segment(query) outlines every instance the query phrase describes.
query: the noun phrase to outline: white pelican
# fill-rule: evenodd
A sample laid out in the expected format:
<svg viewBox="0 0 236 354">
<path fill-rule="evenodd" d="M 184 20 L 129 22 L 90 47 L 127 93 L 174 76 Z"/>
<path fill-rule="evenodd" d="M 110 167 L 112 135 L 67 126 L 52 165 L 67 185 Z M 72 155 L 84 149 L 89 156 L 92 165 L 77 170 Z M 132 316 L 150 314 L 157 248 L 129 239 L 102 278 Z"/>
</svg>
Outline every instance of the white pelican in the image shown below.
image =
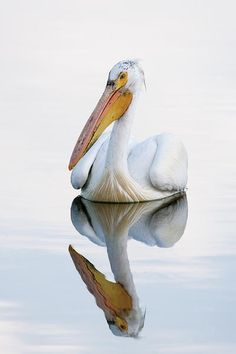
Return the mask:
<svg viewBox="0 0 236 354">
<path fill-rule="evenodd" d="M 69 248 L 70 254 L 77 269 L 90 292 L 94 295 L 97 305 L 104 311 L 105 317 L 113 334 L 125 336 L 137 336 L 144 325 L 145 313 L 140 306 L 128 258 L 127 245 L 128 239 L 133 238 L 150 246 L 171 247 L 180 239 L 184 232 L 187 220 L 188 210 L 186 197 L 184 193 L 181 197 L 176 195 L 162 200 L 143 203 L 95 203 L 78 197 L 73 201 L 71 209 L 71 217 L 73 224 L 80 234 L 84 235 L 97 245 L 106 246 L 111 269 L 114 275 L 115 282 L 107 280 L 104 275 L 93 266 L 86 258 L 81 255 L 71 246 Z"/>
<path fill-rule="evenodd" d="M 72 170 L 71 181 L 74 188 L 81 189 L 81 196 L 91 201 L 112 202 L 137 202 L 161 199 L 174 194 L 185 189 L 187 181 L 187 153 L 182 143 L 174 136 L 170 134 L 163 134 L 154 136 L 140 143 L 134 142 L 130 137 L 132 123 L 137 99 L 144 82 L 144 74 L 139 64 L 135 61 L 128 60 L 117 63 L 110 72 L 105 90 L 97 105 L 82 131 L 73 151 L 68 168 Z M 114 123 L 111 133 L 102 133 L 113 121 Z"/>
</svg>

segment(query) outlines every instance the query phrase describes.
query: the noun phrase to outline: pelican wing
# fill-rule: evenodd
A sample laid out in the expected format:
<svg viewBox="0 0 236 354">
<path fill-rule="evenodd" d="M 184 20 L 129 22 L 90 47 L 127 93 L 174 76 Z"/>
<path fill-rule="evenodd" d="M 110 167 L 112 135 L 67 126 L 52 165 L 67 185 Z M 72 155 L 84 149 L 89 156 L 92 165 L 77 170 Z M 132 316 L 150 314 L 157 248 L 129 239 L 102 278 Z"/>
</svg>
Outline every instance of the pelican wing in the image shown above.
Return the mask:
<svg viewBox="0 0 236 354">
<path fill-rule="evenodd" d="M 110 136 L 110 132 L 108 132 L 101 135 L 101 136 L 96 142 L 89 150 L 79 161 L 75 166 L 72 171 L 71 176 L 71 181 L 72 185 L 75 189 L 79 189 L 83 187 L 85 184 L 88 178 L 90 170 L 92 166 L 101 147 L 104 143 Z"/>
<path fill-rule="evenodd" d="M 178 138 L 171 134 L 162 134 L 160 135 L 154 136 L 136 145 L 130 152 L 128 159 L 129 170 L 132 177 L 143 187 L 159 191 L 167 192 L 185 190 L 187 179 L 187 153 L 182 143 L 178 139 Z"/>
<path fill-rule="evenodd" d="M 93 219 L 89 214 L 89 213 L 86 208 L 81 199 L 81 197 L 76 197 L 73 201 L 71 208 L 71 220 L 75 228 L 80 234 L 85 236 L 90 239 L 90 241 L 100 246 L 105 247 L 106 244 L 105 241 L 104 235 L 101 233 L 98 235 L 94 229 L 93 223 Z"/>
<path fill-rule="evenodd" d="M 131 227 L 129 231 L 129 235 L 134 239 L 150 246 L 155 246 L 167 248 L 167 247 L 171 247 L 180 239 L 184 232 L 186 226 L 188 214 L 187 198 L 184 193 L 183 196 L 178 198 L 160 209 L 154 209 L 148 213 L 143 214 L 139 220 L 133 225 Z M 153 205 L 156 202 L 152 202 Z"/>
<path fill-rule="evenodd" d="M 156 141 L 157 147 L 155 156 L 149 170 L 150 178 L 151 182 L 154 187 L 161 190 L 184 190 L 186 186 L 187 180 L 187 166 L 188 164 L 187 153 L 184 146 L 180 140 L 174 135 L 165 133 L 160 135 L 156 136 Z"/>
</svg>

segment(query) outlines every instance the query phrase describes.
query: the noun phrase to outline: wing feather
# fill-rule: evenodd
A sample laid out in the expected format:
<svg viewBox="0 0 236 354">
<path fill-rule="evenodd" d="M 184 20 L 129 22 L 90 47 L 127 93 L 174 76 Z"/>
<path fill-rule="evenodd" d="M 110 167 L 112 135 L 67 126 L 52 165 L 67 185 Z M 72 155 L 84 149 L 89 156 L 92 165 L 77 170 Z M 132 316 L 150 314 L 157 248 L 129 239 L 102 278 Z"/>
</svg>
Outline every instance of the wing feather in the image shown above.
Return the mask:
<svg viewBox="0 0 236 354">
<path fill-rule="evenodd" d="M 78 189 L 82 188 L 85 184 L 88 178 L 90 170 L 92 166 L 101 147 L 104 143 L 109 137 L 110 136 L 110 132 L 109 132 L 101 135 L 101 136 L 96 142 L 74 167 L 71 174 L 71 182 L 72 186 L 76 189 Z"/>
<path fill-rule="evenodd" d="M 150 179 L 153 186 L 158 189 L 163 190 L 184 190 L 186 186 L 187 180 L 187 168 L 188 162 L 186 149 L 182 143 L 175 135 L 165 133 L 160 135 L 156 136 L 157 149 L 150 168 Z"/>
</svg>

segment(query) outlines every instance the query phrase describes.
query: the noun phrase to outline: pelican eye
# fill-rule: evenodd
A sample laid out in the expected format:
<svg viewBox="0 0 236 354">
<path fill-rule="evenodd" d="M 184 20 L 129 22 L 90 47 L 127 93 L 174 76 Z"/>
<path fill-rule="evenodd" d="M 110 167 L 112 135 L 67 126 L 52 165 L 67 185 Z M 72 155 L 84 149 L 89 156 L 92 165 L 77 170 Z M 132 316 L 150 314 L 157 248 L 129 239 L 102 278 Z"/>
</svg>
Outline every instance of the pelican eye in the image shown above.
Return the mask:
<svg viewBox="0 0 236 354">
<path fill-rule="evenodd" d="M 125 73 L 121 73 L 120 76 L 121 81 L 122 80 L 125 79 L 126 75 Z"/>
<path fill-rule="evenodd" d="M 122 325 L 120 326 L 121 330 L 126 330 L 126 326 L 124 325 Z"/>
<path fill-rule="evenodd" d="M 116 89 L 119 89 L 125 86 L 128 80 L 128 73 L 126 72 L 120 72 L 120 73 L 117 78 L 116 81 Z"/>
</svg>

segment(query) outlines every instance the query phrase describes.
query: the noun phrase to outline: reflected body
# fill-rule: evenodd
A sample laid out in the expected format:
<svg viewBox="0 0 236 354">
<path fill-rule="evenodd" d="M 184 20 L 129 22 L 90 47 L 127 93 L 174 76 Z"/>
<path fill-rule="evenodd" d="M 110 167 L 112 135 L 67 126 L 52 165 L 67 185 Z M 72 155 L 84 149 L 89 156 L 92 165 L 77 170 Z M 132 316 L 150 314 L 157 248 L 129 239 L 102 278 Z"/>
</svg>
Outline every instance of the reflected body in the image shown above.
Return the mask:
<svg viewBox="0 0 236 354">
<path fill-rule="evenodd" d="M 115 65 L 109 73 L 107 85 L 103 94 L 92 114 L 86 124 L 76 144 L 69 163 L 69 169 L 72 170 L 71 181 L 74 188 L 81 189 L 81 195 L 86 199 L 94 201 L 113 202 L 137 202 L 161 199 L 177 193 L 185 189 L 187 181 L 187 154 L 185 148 L 178 138 L 170 134 L 163 134 L 152 137 L 140 143 L 131 138 L 131 129 L 136 103 L 141 89 L 144 83 L 144 73 L 137 61 L 122 61 Z M 107 127 L 114 122 L 114 126 L 110 133 L 104 132 Z"/>
<path fill-rule="evenodd" d="M 145 312 L 140 305 L 129 263 L 127 249 L 127 241 L 132 238 L 142 242 L 150 246 L 171 247 L 180 239 L 184 232 L 188 216 L 187 200 L 185 194 L 180 196 L 173 196 L 165 200 L 142 203 L 129 204 L 95 203 L 88 201 L 78 197 L 73 201 L 71 211 L 71 216 L 73 224 L 80 234 L 84 235 L 97 245 L 106 247 L 111 269 L 114 275 L 115 282 L 107 280 L 104 275 L 100 272 L 84 257 L 80 254 L 71 246 L 69 248 L 70 253 L 76 268 L 90 291 L 94 295 L 97 304 L 104 312 L 107 321 L 111 330 L 115 335 L 136 337 L 144 326 Z"/>
</svg>

